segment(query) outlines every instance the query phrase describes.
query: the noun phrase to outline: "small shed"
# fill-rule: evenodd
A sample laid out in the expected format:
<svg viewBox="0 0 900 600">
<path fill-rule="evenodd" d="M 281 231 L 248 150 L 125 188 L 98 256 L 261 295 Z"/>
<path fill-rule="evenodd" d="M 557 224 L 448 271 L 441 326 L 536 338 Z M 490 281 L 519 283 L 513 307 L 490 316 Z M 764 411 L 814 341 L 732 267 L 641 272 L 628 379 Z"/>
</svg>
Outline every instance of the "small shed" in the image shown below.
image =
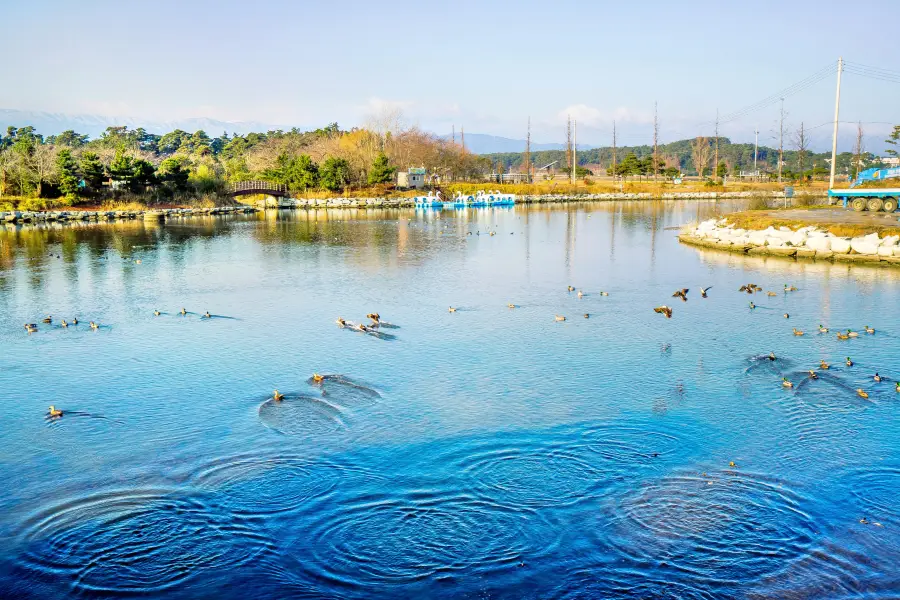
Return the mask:
<svg viewBox="0 0 900 600">
<path fill-rule="evenodd" d="M 397 177 L 397 186 L 401 188 L 405 188 L 420 189 L 424 188 L 426 181 L 426 176 L 427 172 L 425 168 L 411 168 L 406 171 L 398 172 Z"/>
</svg>

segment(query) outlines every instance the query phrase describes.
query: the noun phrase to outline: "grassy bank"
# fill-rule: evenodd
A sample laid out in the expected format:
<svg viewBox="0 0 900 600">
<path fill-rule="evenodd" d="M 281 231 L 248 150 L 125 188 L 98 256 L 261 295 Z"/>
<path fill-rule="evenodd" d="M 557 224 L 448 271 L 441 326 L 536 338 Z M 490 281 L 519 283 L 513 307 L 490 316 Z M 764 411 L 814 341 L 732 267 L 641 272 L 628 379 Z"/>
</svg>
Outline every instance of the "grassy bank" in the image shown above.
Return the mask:
<svg viewBox="0 0 900 600">
<path fill-rule="evenodd" d="M 866 235 L 875 232 L 881 236 L 890 235 L 900 235 L 900 226 L 895 218 L 889 221 L 868 215 L 864 221 L 857 217 L 858 213 L 853 213 L 828 206 L 807 207 L 782 209 L 754 210 L 733 213 L 723 216 L 738 229 L 763 230 L 769 227 L 788 227 L 792 229 L 812 225 L 841 237 L 852 237 Z"/>
</svg>

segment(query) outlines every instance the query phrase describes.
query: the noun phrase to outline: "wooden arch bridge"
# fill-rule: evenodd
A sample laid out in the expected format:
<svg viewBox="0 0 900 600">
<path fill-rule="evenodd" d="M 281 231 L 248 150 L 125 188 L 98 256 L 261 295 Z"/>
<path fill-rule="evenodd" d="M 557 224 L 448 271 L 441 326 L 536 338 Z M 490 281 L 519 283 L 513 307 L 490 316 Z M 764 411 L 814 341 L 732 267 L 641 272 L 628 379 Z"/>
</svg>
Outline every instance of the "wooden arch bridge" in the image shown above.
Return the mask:
<svg viewBox="0 0 900 600">
<path fill-rule="evenodd" d="M 236 197 L 246 195 L 265 195 L 280 198 L 289 197 L 289 193 L 288 186 L 284 184 L 278 184 L 266 181 L 243 181 L 239 182 L 235 182 L 229 185 L 229 194 Z"/>
</svg>

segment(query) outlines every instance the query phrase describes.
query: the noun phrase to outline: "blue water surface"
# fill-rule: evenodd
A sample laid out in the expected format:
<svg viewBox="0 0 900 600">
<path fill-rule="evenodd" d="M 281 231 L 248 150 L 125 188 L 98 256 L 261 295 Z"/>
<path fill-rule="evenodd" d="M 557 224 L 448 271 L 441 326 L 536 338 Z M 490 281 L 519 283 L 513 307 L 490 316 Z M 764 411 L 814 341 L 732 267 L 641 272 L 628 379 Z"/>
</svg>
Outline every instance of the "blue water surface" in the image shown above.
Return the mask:
<svg viewBox="0 0 900 600">
<path fill-rule="evenodd" d="M 136 222 L 0 229 L 0 590 L 2 597 L 343 598 L 896 598 L 900 589 L 900 394 L 894 389 L 900 374 L 900 272 L 876 267 L 741 256 L 679 245 L 674 227 L 735 208 L 709 202 L 634 202 L 459 210 L 320 210 Z M 379 312 L 383 325 L 363 333 L 334 323 L 338 317 L 361 324 Z M 674 309 L 671 320 L 651 310 L 664 303 Z M 737 288 L 756 283 L 765 291 L 748 296 Z M 837 340 L 835 330 L 860 331 L 851 340 Z M 60 419 L 46 417 L 49 404 L 65 411 Z M 679 288 L 690 288 L 687 302 L 671 296 Z"/>
</svg>

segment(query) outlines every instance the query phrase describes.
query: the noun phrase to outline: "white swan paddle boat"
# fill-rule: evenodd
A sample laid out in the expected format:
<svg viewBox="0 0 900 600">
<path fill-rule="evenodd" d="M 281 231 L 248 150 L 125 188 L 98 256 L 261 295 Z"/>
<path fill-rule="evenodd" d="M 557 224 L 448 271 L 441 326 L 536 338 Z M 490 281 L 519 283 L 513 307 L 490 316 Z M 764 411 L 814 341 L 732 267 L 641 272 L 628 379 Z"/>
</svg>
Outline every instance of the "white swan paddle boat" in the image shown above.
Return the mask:
<svg viewBox="0 0 900 600">
<path fill-rule="evenodd" d="M 473 207 L 496 206 L 511 206 L 515 204 L 516 198 L 515 194 L 504 194 L 498 191 L 479 191 L 474 195 L 467 195 L 457 192 L 453 203 L 455 207 Z"/>
</svg>

